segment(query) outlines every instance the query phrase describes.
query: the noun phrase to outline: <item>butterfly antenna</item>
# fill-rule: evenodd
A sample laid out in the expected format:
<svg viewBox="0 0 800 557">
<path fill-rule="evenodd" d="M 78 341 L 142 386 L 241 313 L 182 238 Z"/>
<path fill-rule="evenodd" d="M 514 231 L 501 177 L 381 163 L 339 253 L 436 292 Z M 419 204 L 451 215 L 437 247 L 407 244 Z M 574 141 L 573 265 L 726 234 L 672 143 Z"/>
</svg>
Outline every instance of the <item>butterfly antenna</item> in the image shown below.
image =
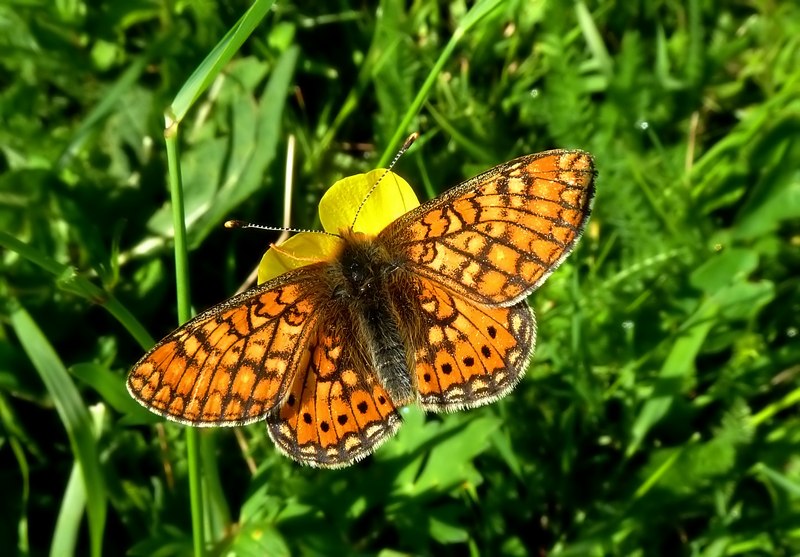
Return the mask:
<svg viewBox="0 0 800 557">
<path fill-rule="evenodd" d="M 357 221 L 359 215 L 367 200 L 385 177 L 393 168 L 402 155 L 404 154 L 419 137 L 419 132 L 413 132 L 405 141 L 385 171 L 373 185 L 362 200 L 356 212 L 353 222 L 353 227 Z"/>
<path fill-rule="evenodd" d="M 323 231 L 304 229 L 296 229 L 289 226 L 291 211 L 291 192 L 293 180 L 293 165 L 295 138 L 294 135 L 290 135 L 287 144 L 287 157 L 285 173 L 286 177 L 284 187 L 284 206 L 283 210 L 284 218 L 283 227 L 275 227 L 256 224 L 238 220 L 229 220 L 224 223 L 224 226 L 229 229 L 257 229 L 261 230 L 281 232 L 279 238 L 274 242 L 277 246 L 287 239 L 290 233 L 319 233 L 333 235 Z"/>
<path fill-rule="evenodd" d="M 307 229 L 299 229 L 288 227 L 276 227 L 256 224 L 234 219 L 233 220 L 229 220 L 224 223 L 225 228 L 232 229 L 255 229 L 269 231 L 273 231 L 289 233 L 313 233 L 329 235 L 338 237 L 338 235 L 323 231 Z"/>
</svg>

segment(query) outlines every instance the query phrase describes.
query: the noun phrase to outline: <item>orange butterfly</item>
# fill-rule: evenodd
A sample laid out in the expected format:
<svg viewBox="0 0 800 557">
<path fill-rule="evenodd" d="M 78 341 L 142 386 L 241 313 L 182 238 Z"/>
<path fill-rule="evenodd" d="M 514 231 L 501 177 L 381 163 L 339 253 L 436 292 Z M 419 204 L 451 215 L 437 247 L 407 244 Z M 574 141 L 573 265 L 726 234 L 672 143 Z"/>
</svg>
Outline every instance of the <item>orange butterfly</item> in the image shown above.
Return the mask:
<svg viewBox="0 0 800 557">
<path fill-rule="evenodd" d="M 590 213 L 595 173 L 591 156 L 583 151 L 556 150 L 521 157 L 486 171 L 394 220 L 377 234 L 367 234 L 346 226 L 336 235 L 331 257 L 290 271 L 207 310 L 165 337 L 132 368 L 127 385 L 133 397 L 152 411 L 174 421 L 196 426 L 235 426 L 266 419 L 271 438 L 282 452 L 301 463 L 330 468 L 346 466 L 370 454 L 401 426 L 398 408 L 415 402 L 430 411 L 450 411 L 487 404 L 507 394 L 523 376 L 535 347 L 535 316 L 525 300 L 567 256 L 578 239 Z"/>
</svg>

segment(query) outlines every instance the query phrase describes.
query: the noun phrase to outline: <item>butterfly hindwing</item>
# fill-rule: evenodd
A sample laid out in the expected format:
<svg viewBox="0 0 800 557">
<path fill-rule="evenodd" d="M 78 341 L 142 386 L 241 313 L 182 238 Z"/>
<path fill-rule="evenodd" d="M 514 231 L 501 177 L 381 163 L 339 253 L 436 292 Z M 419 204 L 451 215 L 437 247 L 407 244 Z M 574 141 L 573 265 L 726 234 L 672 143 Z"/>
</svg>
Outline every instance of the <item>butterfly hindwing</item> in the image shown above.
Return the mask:
<svg viewBox="0 0 800 557">
<path fill-rule="evenodd" d="M 532 311 L 524 300 L 510 307 L 494 307 L 476 304 L 428 279 L 419 279 L 419 309 L 424 337 L 417 347 L 415 375 L 419 393 L 419 402 L 425 409 L 435 411 L 451 411 L 487 404 L 506 394 L 516 385 L 525 372 L 535 345 L 535 319 Z"/>
<path fill-rule="evenodd" d="M 294 459 L 315 466 L 333 468 L 345 466 L 370 454 L 385 440 L 394 435 L 400 424 L 400 414 L 368 362 L 368 356 L 360 351 L 368 342 L 359 336 L 361 331 L 346 319 L 348 312 L 334 310 L 323 314 L 302 357 L 299 372 L 280 408 L 266 418 L 270 436 L 282 452 Z"/>
</svg>

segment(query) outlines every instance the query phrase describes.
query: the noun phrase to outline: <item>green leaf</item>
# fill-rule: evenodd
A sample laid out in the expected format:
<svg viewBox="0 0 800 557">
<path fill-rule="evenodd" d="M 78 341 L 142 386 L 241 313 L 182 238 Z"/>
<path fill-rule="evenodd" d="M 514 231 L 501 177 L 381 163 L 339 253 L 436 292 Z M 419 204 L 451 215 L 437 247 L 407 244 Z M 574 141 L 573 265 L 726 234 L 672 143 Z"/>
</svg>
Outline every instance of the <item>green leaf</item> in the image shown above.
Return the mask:
<svg viewBox="0 0 800 557">
<path fill-rule="evenodd" d="M 695 371 L 695 360 L 709 332 L 715 323 L 719 310 L 719 304 L 711 297 L 687 320 L 672 347 L 660 371 L 653 393 L 642 407 L 632 426 L 630 443 L 625 454 L 630 457 L 637 451 L 650 429 L 666 415 L 672 404 L 674 397 L 681 393 Z"/>
<path fill-rule="evenodd" d="M 51 396 L 62 423 L 66 430 L 75 459 L 75 464 L 81 472 L 82 486 L 76 486 L 71 483 L 69 504 L 73 515 L 85 499 L 88 517 L 92 556 L 101 556 L 106 516 L 106 492 L 91 418 L 80 395 L 62 362 L 37 325 L 23 308 L 18 304 L 12 310 L 10 317 L 12 327 Z M 69 535 L 60 529 L 59 540 L 64 536 L 73 542 L 77 537 L 76 532 Z M 78 528 L 81 522 L 73 520 L 66 521 L 74 528 Z"/>
<path fill-rule="evenodd" d="M 209 86 L 256 28 L 273 4 L 275 0 L 255 0 L 250 8 L 219 42 L 212 51 L 194 71 L 177 94 L 170 108 L 167 129 L 171 128 L 172 124 L 169 119 L 180 123 L 199 97 Z"/>
<path fill-rule="evenodd" d="M 732 248 L 714 255 L 693 271 L 690 280 L 692 285 L 708 294 L 713 294 L 720 289 L 731 284 L 743 281 L 758 267 L 759 259 L 758 255 L 755 251 L 737 248 Z"/>
<path fill-rule="evenodd" d="M 285 540 L 275 528 L 268 523 L 250 522 L 239 530 L 227 546 L 226 550 L 229 554 L 244 557 L 259 557 L 264 556 L 287 557 L 292 554 Z"/>
</svg>

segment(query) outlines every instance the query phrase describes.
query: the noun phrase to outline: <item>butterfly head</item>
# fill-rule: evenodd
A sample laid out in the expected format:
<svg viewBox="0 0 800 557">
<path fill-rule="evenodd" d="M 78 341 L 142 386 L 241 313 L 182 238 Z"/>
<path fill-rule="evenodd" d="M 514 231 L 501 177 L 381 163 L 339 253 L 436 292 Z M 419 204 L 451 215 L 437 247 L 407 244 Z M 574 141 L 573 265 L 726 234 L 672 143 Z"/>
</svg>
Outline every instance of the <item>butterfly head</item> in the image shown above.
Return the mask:
<svg viewBox="0 0 800 557">
<path fill-rule="evenodd" d="M 388 263 L 388 254 L 375 236 L 350 229 L 339 231 L 343 240 L 342 251 L 336 260 L 346 280 L 348 293 L 355 298 L 364 298 L 380 291 L 386 275 L 386 270 Z"/>
</svg>

